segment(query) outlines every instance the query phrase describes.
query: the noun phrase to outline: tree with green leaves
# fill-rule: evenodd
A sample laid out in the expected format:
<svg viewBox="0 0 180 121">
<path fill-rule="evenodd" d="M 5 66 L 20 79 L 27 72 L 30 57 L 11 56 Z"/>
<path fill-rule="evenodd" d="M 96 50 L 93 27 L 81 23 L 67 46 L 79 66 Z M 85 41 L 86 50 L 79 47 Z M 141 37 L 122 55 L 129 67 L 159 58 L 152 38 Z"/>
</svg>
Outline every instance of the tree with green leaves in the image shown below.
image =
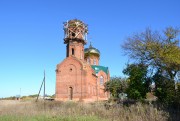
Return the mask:
<svg viewBox="0 0 180 121">
<path fill-rule="evenodd" d="M 164 75 L 159 69 L 153 76 L 152 78 L 154 81 L 156 85 L 155 90 L 155 94 L 158 98 L 159 101 L 165 103 L 163 104 L 168 104 L 172 103 L 171 104 L 175 101 L 176 97 L 176 92 L 174 86 L 174 81 L 170 80 L 171 79 L 165 78 L 167 77 L 162 75 Z"/>
<path fill-rule="evenodd" d="M 149 87 L 150 82 L 151 83 L 148 77 L 147 76 L 147 66 L 142 63 L 138 64 L 128 64 L 126 69 L 123 70 L 123 73 L 129 76 L 129 80 L 128 87 L 126 91 L 128 95 L 128 98 L 138 100 L 146 98 L 146 94 L 149 90 L 148 91 Z"/>
<path fill-rule="evenodd" d="M 142 63 L 148 66 L 148 73 L 151 73 L 151 76 L 155 83 L 156 88 L 155 93 L 158 98 L 159 99 L 163 102 L 173 102 L 174 98 L 172 97 L 176 97 L 176 85 L 177 81 L 175 78 L 177 75 L 178 71 L 180 71 L 180 44 L 179 46 L 180 41 L 178 38 L 180 32 L 179 28 L 168 27 L 163 31 L 161 32 L 153 31 L 149 28 L 145 31 L 141 33 L 136 34 L 128 38 L 122 47 L 127 55 L 134 60 L 135 60 L 140 63 Z"/>
<path fill-rule="evenodd" d="M 179 105 L 180 103 L 180 82 L 179 82 L 175 85 L 177 85 L 177 91 L 176 94 L 177 92 L 176 101 Z"/>
<path fill-rule="evenodd" d="M 180 54 L 179 39 L 177 39 L 180 30 L 176 28 L 168 27 L 161 35 L 158 31 L 154 32 L 152 30 L 148 29 L 146 29 L 146 31 L 139 34 L 135 34 L 134 36 L 128 38 L 127 40 L 122 47 L 127 55 L 130 57 L 146 64 L 157 70 L 158 69 L 160 68 L 161 69 L 167 73 L 167 77 L 171 79 L 175 79 L 174 78 L 179 70 L 180 70 Z"/>
<path fill-rule="evenodd" d="M 119 77 L 112 77 L 109 82 L 108 80 L 104 85 L 105 88 L 104 91 L 107 92 L 105 91 L 110 92 L 111 96 L 115 98 L 119 98 L 119 94 L 125 92 L 127 88 L 128 84 L 127 86 L 127 82 L 126 79 L 123 79 Z"/>
</svg>

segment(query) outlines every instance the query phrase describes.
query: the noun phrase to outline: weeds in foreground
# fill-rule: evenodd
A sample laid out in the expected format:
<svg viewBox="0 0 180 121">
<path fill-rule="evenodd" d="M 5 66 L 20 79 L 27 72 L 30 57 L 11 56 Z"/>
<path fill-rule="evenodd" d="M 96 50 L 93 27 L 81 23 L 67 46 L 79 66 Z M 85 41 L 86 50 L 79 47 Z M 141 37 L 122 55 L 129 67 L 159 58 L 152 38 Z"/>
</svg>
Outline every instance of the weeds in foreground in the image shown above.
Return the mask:
<svg viewBox="0 0 180 121">
<path fill-rule="evenodd" d="M 66 103 L 53 101 L 47 102 L 21 102 L 17 104 L 4 106 L 0 103 L 0 120 L 3 121 L 25 121 L 23 120 L 30 121 L 61 121 L 59 120 L 66 121 L 118 121 L 168 121 L 169 117 L 168 113 L 162 110 L 160 110 L 152 105 L 139 103 L 128 106 L 119 105 L 115 105 L 108 109 L 105 108 L 104 103 L 85 103 L 65 102 Z"/>
</svg>

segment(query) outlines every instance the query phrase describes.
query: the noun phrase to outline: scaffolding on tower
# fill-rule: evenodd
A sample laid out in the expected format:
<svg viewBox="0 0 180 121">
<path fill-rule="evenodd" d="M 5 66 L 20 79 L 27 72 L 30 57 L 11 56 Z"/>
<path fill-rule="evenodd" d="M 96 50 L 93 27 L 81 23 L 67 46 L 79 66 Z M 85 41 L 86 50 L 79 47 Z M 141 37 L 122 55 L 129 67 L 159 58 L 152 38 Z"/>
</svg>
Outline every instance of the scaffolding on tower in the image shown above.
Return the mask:
<svg viewBox="0 0 180 121">
<path fill-rule="evenodd" d="M 65 45 L 66 43 L 70 43 L 68 42 L 72 40 L 82 41 L 85 45 L 87 42 L 88 26 L 89 25 L 87 25 L 81 21 L 76 19 L 71 20 L 66 22 L 64 22 L 64 29 L 63 27 L 64 31 L 64 41 Z"/>
</svg>

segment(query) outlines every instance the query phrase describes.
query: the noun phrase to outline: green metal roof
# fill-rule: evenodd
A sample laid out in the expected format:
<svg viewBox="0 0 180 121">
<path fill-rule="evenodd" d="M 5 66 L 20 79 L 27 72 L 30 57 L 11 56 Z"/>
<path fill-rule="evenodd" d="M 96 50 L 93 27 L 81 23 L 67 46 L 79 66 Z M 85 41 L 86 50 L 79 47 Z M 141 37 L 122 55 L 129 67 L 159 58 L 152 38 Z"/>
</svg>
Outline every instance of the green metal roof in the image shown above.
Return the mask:
<svg viewBox="0 0 180 121">
<path fill-rule="evenodd" d="M 101 70 L 105 72 L 107 75 L 108 73 L 108 67 L 100 66 L 96 65 L 92 65 L 90 66 L 94 69 L 92 70 L 95 70 L 96 74 L 100 72 L 98 71 L 102 71 Z"/>
</svg>

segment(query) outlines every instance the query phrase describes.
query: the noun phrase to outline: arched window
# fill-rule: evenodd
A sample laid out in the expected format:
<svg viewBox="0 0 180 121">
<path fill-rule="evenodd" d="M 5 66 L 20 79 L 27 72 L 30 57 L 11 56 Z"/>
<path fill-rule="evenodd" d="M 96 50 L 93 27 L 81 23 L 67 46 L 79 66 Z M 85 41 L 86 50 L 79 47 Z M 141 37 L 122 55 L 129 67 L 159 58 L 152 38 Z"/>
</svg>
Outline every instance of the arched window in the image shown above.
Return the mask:
<svg viewBox="0 0 180 121">
<path fill-rule="evenodd" d="M 87 58 L 87 63 L 90 64 L 90 58 Z"/>
<path fill-rule="evenodd" d="M 74 55 L 74 48 L 72 48 L 72 55 Z"/>
<path fill-rule="evenodd" d="M 100 76 L 100 85 L 103 85 L 104 84 L 104 80 L 103 76 Z"/>
<path fill-rule="evenodd" d="M 94 59 L 93 64 L 96 65 L 96 59 Z"/>
</svg>

